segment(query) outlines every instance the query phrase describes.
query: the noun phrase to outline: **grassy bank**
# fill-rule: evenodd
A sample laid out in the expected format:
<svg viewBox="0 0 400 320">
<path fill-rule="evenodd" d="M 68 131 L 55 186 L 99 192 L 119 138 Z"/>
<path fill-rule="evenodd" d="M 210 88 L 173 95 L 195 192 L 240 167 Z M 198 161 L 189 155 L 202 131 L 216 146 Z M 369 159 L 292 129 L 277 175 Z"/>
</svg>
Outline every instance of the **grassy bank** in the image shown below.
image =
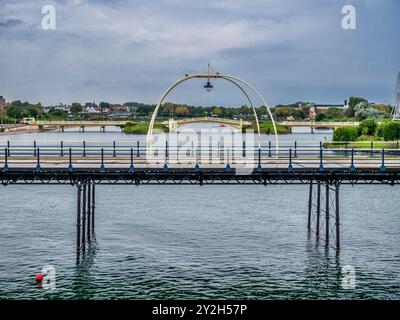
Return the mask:
<svg viewBox="0 0 400 320">
<path fill-rule="evenodd" d="M 264 134 L 273 134 L 274 132 L 273 126 L 272 122 L 261 122 L 259 123 L 260 127 L 260 132 Z M 291 133 L 291 128 L 289 127 L 278 125 L 276 125 L 278 134 L 287 134 Z M 243 131 L 244 133 L 246 129 L 253 129 L 255 133 L 256 131 L 257 133 L 257 127 L 255 123 L 254 122 L 251 126 L 243 128 Z"/>
<path fill-rule="evenodd" d="M 149 123 L 145 122 L 139 122 L 137 123 L 129 122 L 121 126 L 123 132 L 127 134 L 147 134 L 149 126 Z M 274 134 L 273 126 L 271 122 L 260 122 L 260 129 L 261 133 L 266 134 Z M 278 134 L 287 134 L 291 133 L 290 127 L 282 126 L 277 124 L 277 130 Z M 164 132 L 169 132 L 168 128 L 160 123 L 154 123 L 154 130 L 158 129 Z M 257 132 L 256 124 L 254 123 L 253 125 L 242 129 L 244 133 L 246 129 L 252 129 Z"/>
<path fill-rule="evenodd" d="M 149 127 L 149 123 L 145 122 L 142 122 L 136 123 L 129 122 L 124 125 L 121 126 L 123 132 L 127 134 L 147 134 Z M 159 123 L 155 123 L 153 129 L 154 130 L 161 130 L 164 132 L 168 132 L 168 128 L 165 126 Z"/>
<path fill-rule="evenodd" d="M 373 148 L 376 149 L 395 149 L 399 146 L 397 141 L 372 141 L 373 143 Z M 371 147 L 371 141 L 352 141 L 347 143 L 347 148 L 364 149 L 370 149 Z M 324 148 L 330 149 L 339 148 L 346 148 L 346 142 L 324 142 L 323 144 Z"/>
</svg>

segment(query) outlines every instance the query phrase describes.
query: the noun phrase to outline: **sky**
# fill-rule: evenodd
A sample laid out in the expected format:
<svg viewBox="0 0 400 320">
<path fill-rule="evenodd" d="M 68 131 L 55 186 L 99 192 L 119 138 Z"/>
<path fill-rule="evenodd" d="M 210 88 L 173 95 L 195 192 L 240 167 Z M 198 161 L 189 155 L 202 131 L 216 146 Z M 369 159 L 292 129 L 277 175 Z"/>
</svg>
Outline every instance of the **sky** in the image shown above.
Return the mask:
<svg viewBox="0 0 400 320">
<path fill-rule="evenodd" d="M 215 71 L 239 77 L 253 85 L 265 98 L 269 105 L 306 101 L 324 104 L 341 103 L 350 96 L 362 96 L 374 102 L 394 104 L 395 81 L 400 68 L 400 1 L 396 0 L 213 0 L 209 1 L 173 0 L 76 0 L 40 1 L 0 0 L 0 94 L 9 101 L 20 100 L 49 104 L 93 101 L 119 103 L 130 101 L 157 103 L 162 93 L 175 81 L 185 75 L 205 72 L 209 61 Z M 215 105 L 238 106 L 247 103 L 239 89 L 221 80 L 214 81 L 214 88 L 209 94 L 203 89 L 204 81 L 192 80 L 181 85 L 167 97 L 167 101 L 197 105 Z M 56 30 L 42 29 L 42 8 L 50 4 L 56 9 Z M 351 4 L 356 10 L 356 30 L 342 29 L 342 8 Z"/>
</svg>

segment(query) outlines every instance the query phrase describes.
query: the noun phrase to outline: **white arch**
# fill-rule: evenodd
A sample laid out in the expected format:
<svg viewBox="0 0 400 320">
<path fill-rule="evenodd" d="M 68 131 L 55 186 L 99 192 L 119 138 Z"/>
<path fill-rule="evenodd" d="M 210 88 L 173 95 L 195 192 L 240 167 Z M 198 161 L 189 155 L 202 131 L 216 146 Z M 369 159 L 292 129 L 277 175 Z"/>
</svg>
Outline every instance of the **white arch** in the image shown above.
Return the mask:
<svg viewBox="0 0 400 320">
<path fill-rule="evenodd" d="M 273 125 L 275 138 L 275 143 L 276 155 L 278 155 L 279 145 L 278 137 L 277 132 L 276 125 L 273 117 L 271 111 L 262 95 L 252 86 L 248 83 L 241 79 L 233 76 L 218 74 L 197 74 L 195 75 L 186 76 L 178 80 L 169 87 L 163 94 L 157 104 L 152 116 L 149 127 L 147 135 L 147 146 L 151 145 L 154 123 L 160 107 L 167 95 L 176 87 L 180 84 L 186 81 L 197 78 L 216 78 L 214 79 L 220 78 L 226 80 L 235 84 L 238 86 L 248 99 L 250 103 L 254 113 L 256 121 L 259 138 L 259 147 L 260 145 L 260 130 L 258 118 L 256 110 L 249 97 L 245 90 L 235 81 L 237 81 L 243 84 L 256 94 L 265 106 L 271 119 Z"/>
<path fill-rule="evenodd" d="M 258 136 L 258 147 L 261 148 L 261 135 L 259 122 L 257 113 L 256 112 L 255 108 L 249 96 L 245 90 L 239 84 L 232 80 L 227 78 L 223 78 L 226 80 L 232 83 L 238 87 L 246 97 L 253 111 L 256 121 L 256 125 Z"/>
</svg>

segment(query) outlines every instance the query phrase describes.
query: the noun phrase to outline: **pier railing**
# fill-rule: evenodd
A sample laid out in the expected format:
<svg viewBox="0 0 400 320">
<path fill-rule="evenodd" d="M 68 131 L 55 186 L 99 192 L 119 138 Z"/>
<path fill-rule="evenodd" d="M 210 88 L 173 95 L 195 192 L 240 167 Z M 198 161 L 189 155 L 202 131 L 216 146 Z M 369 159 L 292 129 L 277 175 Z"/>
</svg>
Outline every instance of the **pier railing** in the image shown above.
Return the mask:
<svg viewBox="0 0 400 320">
<path fill-rule="evenodd" d="M 171 146 L 167 141 L 163 145 L 151 148 L 150 153 L 144 141 L 113 141 L 105 142 L 83 141 L 63 141 L 55 142 L 19 141 L 2 143 L 0 147 L 0 166 L 4 172 L 12 168 L 33 168 L 38 171 L 47 168 L 65 168 L 72 171 L 76 168 L 97 168 L 102 171 L 111 168 L 128 168 L 149 167 L 202 168 L 232 168 L 236 167 L 257 168 L 286 168 L 290 171 L 303 168 L 316 168 L 320 170 L 327 168 L 336 168 L 354 171 L 358 168 L 376 168 L 383 171 L 389 168 L 400 168 L 400 151 L 399 144 L 391 142 L 367 143 L 362 143 L 363 147 L 354 147 L 349 143 L 344 142 L 336 143 L 284 141 L 279 145 L 278 154 L 273 141 L 264 142 L 260 147 L 248 146 L 243 141 L 230 144 L 219 142 L 215 145 L 208 145 L 204 146 L 192 143 Z"/>
</svg>

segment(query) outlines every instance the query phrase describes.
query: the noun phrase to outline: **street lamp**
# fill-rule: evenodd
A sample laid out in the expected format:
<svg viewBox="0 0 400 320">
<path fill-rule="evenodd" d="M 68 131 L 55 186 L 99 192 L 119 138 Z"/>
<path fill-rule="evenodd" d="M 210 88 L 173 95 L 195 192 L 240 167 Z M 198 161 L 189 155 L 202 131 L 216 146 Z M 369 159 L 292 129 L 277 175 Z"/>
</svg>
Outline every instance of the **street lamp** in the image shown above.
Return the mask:
<svg viewBox="0 0 400 320">
<path fill-rule="evenodd" d="M 204 85 L 204 89 L 208 92 L 210 92 L 213 88 L 213 86 L 210 81 L 210 76 L 209 78 L 208 76 L 206 84 Z M 212 69 L 209 62 L 208 64 L 208 71 L 207 73 L 208 75 L 209 77 L 212 71 Z"/>
<path fill-rule="evenodd" d="M 205 90 L 208 92 L 209 92 L 213 89 L 213 85 L 211 84 L 209 80 L 208 80 L 204 86 Z"/>
</svg>

